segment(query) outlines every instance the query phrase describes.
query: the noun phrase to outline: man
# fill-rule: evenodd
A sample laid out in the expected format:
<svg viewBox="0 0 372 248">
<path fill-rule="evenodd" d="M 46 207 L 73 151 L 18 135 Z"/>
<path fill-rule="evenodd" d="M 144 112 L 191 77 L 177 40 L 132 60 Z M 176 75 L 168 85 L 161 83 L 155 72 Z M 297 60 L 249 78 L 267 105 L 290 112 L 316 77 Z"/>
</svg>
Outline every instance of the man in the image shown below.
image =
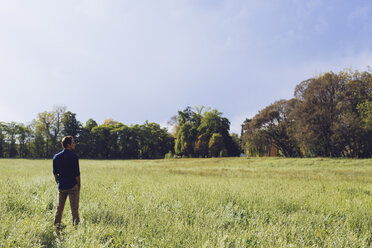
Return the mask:
<svg viewBox="0 0 372 248">
<path fill-rule="evenodd" d="M 56 211 L 55 216 L 54 225 L 58 227 L 60 226 L 63 212 L 67 196 L 69 196 L 70 203 L 73 222 L 73 225 L 77 225 L 79 222 L 79 215 L 78 211 L 79 205 L 79 196 L 81 185 L 80 176 L 79 161 L 77 155 L 73 151 L 75 148 L 75 144 L 74 140 L 72 136 L 65 136 L 62 140 L 63 151 L 57 154 L 53 157 L 53 172 L 55 180 L 58 186 L 58 202 Z"/>
</svg>

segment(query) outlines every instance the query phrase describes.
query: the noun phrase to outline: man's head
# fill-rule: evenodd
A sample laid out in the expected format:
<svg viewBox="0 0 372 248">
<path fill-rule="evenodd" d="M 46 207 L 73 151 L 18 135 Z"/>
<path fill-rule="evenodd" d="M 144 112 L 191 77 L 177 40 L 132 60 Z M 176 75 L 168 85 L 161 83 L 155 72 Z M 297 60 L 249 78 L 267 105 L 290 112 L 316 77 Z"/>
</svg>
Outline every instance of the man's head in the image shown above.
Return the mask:
<svg viewBox="0 0 372 248">
<path fill-rule="evenodd" d="M 67 136 L 63 138 L 61 144 L 62 142 L 62 145 L 64 149 L 73 150 L 75 149 L 75 144 L 74 140 L 72 136 Z"/>
</svg>

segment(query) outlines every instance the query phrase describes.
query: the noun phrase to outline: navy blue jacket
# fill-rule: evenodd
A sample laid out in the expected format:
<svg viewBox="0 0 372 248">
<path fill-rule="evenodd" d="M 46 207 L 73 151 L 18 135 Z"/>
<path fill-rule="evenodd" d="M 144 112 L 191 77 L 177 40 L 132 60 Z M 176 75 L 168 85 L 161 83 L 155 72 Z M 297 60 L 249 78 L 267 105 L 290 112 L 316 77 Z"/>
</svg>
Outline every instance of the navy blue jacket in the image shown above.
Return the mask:
<svg viewBox="0 0 372 248">
<path fill-rule="evenodd" d="M 76 177 L 80 176 L 79 161 L 77 155 L 71 151 L 66 149 L 65 149 L 59 153 L 56 154 L 53 158 L 53 174 L 57 175 L 58 183 L 58 189 L 69 189 L 76 185 L 77 184 Z"/>
</svg>

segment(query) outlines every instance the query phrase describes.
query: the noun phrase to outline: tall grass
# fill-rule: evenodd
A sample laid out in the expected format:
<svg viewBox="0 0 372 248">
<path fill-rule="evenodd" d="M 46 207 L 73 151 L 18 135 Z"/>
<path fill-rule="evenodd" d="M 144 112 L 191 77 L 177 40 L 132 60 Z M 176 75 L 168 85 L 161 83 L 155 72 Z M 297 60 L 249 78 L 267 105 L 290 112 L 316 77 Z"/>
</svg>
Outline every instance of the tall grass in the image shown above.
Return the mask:
<svg viewBox="0 0 372 248">
<path fill-rule="evenodd" d="M 82 183 L 80 207 L 81 224 L 75 229 L 72 225 L 69 203 L 65 208 L 63 221 L 66 226 L 59 234 L 52 225 L 57 197 L 57 191 L 52 174 L 51 160 L 0 160 L 0 247 L 346 247 L 369 247 L 372 241 L 372 160 L 336 159 L 223 158 L 219 159 L 134 160 L 130 161 L 80 160 Z"/>
</svg>

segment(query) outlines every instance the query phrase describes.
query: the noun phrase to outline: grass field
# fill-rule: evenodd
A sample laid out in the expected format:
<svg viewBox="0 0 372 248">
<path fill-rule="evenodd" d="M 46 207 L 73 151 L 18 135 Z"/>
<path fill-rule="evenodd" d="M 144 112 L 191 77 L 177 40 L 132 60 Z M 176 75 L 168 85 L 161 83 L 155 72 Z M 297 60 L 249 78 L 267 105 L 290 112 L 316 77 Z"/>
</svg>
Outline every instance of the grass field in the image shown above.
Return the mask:
<svg viewBox="0 0 372 248">
<path fill-rule="evenodd" d="M 67 226 L 59 234 L 52 225 L 57 197 L 57 191 L 52 174 L 52 160 L 0 160 L 0 247 L 369 247 L 372 243 L 372 160 L 340 159 L 223 158 L 216 159 L 142 160 L 129 161 L 80 160 L 82 184 L 80 207 L 81 223 L 76 229 L 72 227 L 70 209 L 67 201 L 62 222 Z"/>
</svg>

